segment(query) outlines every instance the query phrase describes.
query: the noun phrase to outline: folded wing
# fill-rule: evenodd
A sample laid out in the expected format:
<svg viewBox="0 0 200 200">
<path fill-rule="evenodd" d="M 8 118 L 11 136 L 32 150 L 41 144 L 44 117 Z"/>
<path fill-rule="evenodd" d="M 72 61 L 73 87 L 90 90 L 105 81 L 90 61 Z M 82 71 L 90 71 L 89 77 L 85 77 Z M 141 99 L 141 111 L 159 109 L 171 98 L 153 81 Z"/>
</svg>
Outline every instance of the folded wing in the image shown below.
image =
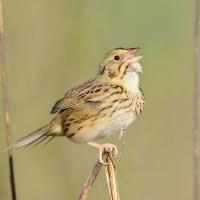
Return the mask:
<svg viewBox="0 0 200 200">
<path fill-rule="evenodd" d="M 108 88 L 108 86 L 104 85 L 97 80 L 92 79 L 78 86 L 73 88 L 66 93 L 64 97 L 56 102 L 53 107 L 50 113 L 53 114 L 72 107 L 78 106 L 85 103 L 89 103 L 92 105 L 99 105 L 104 97 L 108 96 L 108 94 L 106 91 Z"/>
</svg>

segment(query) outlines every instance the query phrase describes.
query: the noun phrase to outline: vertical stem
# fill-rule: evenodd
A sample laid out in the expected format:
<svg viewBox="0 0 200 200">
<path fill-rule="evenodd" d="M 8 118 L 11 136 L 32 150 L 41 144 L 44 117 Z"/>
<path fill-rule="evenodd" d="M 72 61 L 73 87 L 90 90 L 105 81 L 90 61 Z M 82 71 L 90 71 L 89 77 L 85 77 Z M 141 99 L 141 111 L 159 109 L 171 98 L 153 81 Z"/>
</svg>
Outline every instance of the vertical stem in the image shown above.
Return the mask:
<svg viewBox="0 0 200 200">
<path fill-rule="evenodd" d="M 120 200 L 119 194 L 118 185 L 116 174 L 116 168 L 114 163 L 114 159 L 113 152 L 109 152 L 106 158 L 106 163 L 108 163 L 108 165 L 106 167 L 106 174 L 107 182 L 110 194 L 111 200 Z"/>
<path fill-rule="evenodd" d="M 4 47 L 4 40 L 3 21 L 3 14 L 2 1 L 0 0 L 0 61 L 2 78 L 2 82 L 3 98 L 4 117 L 5 123 L 6 141 L 7 148 L 8 147 L 9 147 L 11 143 L 12 138 L 11 131 L 10 115 L 8 101 L 8 89 L 7 70 L 4 54 L 5 54 Z M 9 176 L 10 180 L 11 192 L 12 200 L 16 200 L 16 195 L 15 182 L 14 173 L 13 160 L 12 151 L 10 150 L 8 150 L 8 154 L 9 170 Z"/>
<path fill-rule="evenodd" d="M 193 185 L 194 183 L 194 200 L 200 200 L 200 0 L 196 0 L 196 5 L 197 9 L 196 14 L 196 18 L 195 45 L 195 60 L 194 79 L 195 79 L 194 84 L 194 99 L 193 106 L 194 104 L 193 111 L 193 152 L 194 166 L 193 164 L 194 169 L 193 180 L 194 180 Z"/>
</svg>

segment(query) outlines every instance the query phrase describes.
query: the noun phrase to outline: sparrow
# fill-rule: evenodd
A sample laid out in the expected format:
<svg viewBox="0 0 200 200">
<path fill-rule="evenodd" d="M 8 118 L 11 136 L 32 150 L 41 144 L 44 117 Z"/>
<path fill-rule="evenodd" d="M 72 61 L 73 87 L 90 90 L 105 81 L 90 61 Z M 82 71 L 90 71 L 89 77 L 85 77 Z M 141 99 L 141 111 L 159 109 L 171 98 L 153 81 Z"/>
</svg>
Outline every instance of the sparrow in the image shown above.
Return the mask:
<svg viewBox="0 0 200 200">
<path fill-rule="evenodd" d="M 127 127 L 140 115 L 144 108 L 145 97 L 139 86 L 139 76 L 142 71 L 142 67 L 139 61 L 142 59 L 142 56 L 136 56 L 136 52 L 141 48 L 123 48 L 119 47 L 107 52 L 99 64 L 99 69 L 95 77 L 67 91 L 65 95 L 55 103 L 50 113 L 55 115 L 51 121 L 35 131 L 17 141 L 17 142 L 9 147 L 9 149 L 15 149 L 33 144 L 36 145 L 49 138 L 49 141 L 58 136 L 64 136 L 76 143 L 86 143 L 99 149 L 99 162 L 106 164 L 103 160 L 103 152 L 113 151 L 116 156 L 118 152 L 115 145 L 107 143 L 105 144 L 99 144 L 95 142 L 96 140 L 107 137 L 114 133 L 118 132 L 122 135 Z"/>
</svg>

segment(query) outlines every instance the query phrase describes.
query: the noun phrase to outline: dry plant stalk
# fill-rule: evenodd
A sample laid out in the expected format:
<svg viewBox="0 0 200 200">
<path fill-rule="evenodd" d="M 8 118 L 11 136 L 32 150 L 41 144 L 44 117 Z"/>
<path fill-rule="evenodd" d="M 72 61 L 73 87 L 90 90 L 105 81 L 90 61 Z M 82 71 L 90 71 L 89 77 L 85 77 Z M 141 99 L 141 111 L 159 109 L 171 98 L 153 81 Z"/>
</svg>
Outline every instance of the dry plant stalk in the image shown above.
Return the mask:
<svg viewBox="0 0 200 200">
<path fill-rule="evenodd" d="M 92 187 L 94 182 L 96 179 L 103 165 L 98 161 L 97 161 L 92 171 L 85 182 L 85 183 L 82 190 L 80 195 L 79 200 L 87 200 Z"/>
<path fill-rule="evenodd" d="M 195 63 L 194 70 L 194 89 L 193 108 L 193 170 L 194 168 L 193 181 L 194 188 L 193 199 L 196 200 L 200 200 L 200 0 L 196 0 L 196 12 L 195 41 L 195 48 L 194 61 L 195 59 L 194 65 Z"/>
<path fill-rule="evenodd" d="M 4 114 L 5 124 L 6 138 L 6 142 L 7 148 L 10 146 L 12 137 L 11 133 L 10 116 L 8 101 L 8 88 L 7 71 L 7 67 L 5 63 L 4 54 L 5 54 L 4 49 L 4 40 L 3 21 L 3 14 L 2 1 L 0 0 L 0 61 L 2 78 L 2 82 L 3 98 L 3 104 Z M 16 192 L 14 174 L 13 159 L 12 152 L 10 149 L 8 152 L 9 170 L 10 181 L 11 189 L 11 194 L 12 200 L 16 200 Z"/>
<path fill-rule="evenodd" d="M 109 190 L 110 194 L 111 200 L 120 200 L 118 186 L 117 178 L 116 173 L 116 167 L 114 161 L 114 157 L 112 152 L 109 152 L 107 157 L 106 156 L 106 161 L 108 164 L 106 167 L 106 176 Z"/>
<path fill-rule="evenodd" d="M 116 173 L 116 169 L 115 167 L 113 153 L 111 152 L 105 152 L 104 155 L 104 160 L 109 164 L 105 166 L 106 168 L 106 175 L 109 189 L 111 198 L 111 200 L 120 200 L 119 195 L 117 184 Z M 84 185 L 78 200 L 87 200 L 90 192 L 95 181 L 103 165 L 98 161 L 97 161 L 92 171 L 89 175 Z"/>
</svg>

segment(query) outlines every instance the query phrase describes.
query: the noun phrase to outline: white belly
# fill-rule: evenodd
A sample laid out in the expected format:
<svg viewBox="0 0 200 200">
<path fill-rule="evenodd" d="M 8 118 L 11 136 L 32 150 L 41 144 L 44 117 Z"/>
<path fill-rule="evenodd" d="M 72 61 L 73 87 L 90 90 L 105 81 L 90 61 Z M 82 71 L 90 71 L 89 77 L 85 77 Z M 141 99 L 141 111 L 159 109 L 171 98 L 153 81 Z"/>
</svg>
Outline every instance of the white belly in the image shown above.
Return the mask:
<svg viewBox="0 0 200 200">
<path fill-rule="evenodd" d="M 95 140 L 110 136 L 112 134 L 116 132 L 120 132 L 122 128 L 123 129 L 127 128 L 135 119 L 136 118 L 134 114 L 132 113 L 125 113 L 127 114 L 122 114 L 121 116 L 116 118 L 111 121 L 109 121 L 105 122 L 100 124 L 102 125 L 97 124 L 92 128 L 91 129 L 89 132 L 84 134 L 84 138 L 78 138 L 82 141 L 80 142 L 86 142 Z"/>
</svg>

